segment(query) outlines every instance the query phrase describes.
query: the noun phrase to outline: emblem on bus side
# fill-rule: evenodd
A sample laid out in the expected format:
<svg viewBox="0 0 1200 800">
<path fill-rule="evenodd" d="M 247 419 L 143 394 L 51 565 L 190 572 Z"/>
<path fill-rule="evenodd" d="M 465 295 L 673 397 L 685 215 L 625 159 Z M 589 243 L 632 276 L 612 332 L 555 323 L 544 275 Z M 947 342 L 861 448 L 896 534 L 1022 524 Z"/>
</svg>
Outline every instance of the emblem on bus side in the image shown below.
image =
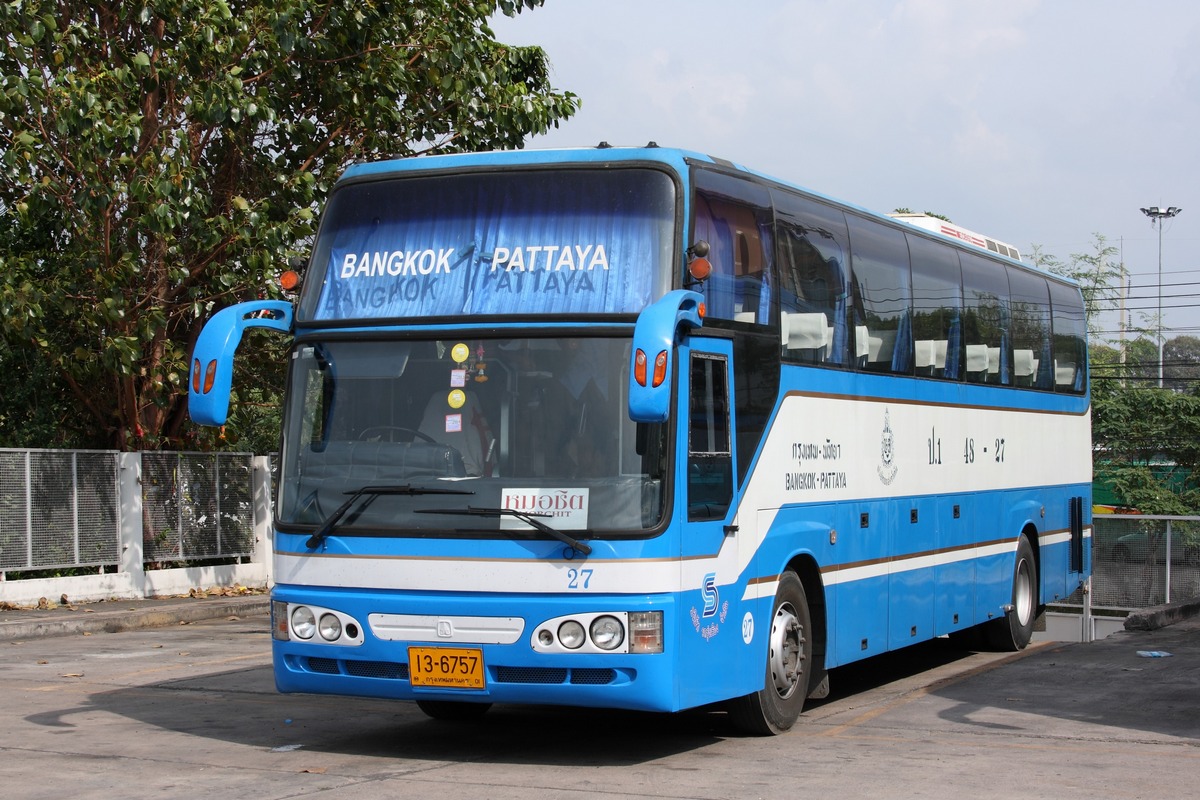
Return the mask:
<svg viewBox="0 0 1200 800">
<path fill-rule="evenodd" d="M 881 464 L 876 470 L 883 485 L 890 485 L 897 475 L 898 467 L 893 463 L 894 453 L 894 435 L 890 426 L 890 418 L 889 413 L 885 408 L 884 424 L 881 439 Z"/>
<path fill-rule="evenodd" d="M 704 600 L 702 616 L 695 606 L 691 608 L 690 615 L 694 629 L 707 641 L 709 641 L 719 633 L 720 624 L 725 622 L 729 609 L 729 601 L 721 603 L 718 589 L 715 582 L 716 573 L 710 573 L 705 576 L 701 589 L 701 593 Z M 715 616 L 718 618 L 705 625 L 701 624 L 705 621 Z"/>
</svg>

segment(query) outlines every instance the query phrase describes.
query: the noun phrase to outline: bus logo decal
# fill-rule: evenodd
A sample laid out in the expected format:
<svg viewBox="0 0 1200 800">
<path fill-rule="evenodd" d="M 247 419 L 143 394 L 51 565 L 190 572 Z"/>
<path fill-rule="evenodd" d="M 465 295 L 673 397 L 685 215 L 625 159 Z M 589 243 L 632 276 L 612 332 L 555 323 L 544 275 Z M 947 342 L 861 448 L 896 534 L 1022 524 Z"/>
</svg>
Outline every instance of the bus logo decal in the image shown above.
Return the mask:
<svg viewBox="0 0 1200 800">
<path fill-rule="evenodd" d="M 894 435 L 890 426 L 889 412 L 885 408 L 884 424 L 881 439 L 881 464 L 876 470 L 883 485 L 890 485 L 896 477 L 898 467 L 893 463 L 894 453 Z"/>
<path fill-rule="evenodd" d="M 715 573 L 708 573 L 704 578 L 702 592 L 704 599 L 704 607 L 702 615 L 705 619 L 716 615 L 719 601 L 719 593 L 715 583 Z"/>
</svg>

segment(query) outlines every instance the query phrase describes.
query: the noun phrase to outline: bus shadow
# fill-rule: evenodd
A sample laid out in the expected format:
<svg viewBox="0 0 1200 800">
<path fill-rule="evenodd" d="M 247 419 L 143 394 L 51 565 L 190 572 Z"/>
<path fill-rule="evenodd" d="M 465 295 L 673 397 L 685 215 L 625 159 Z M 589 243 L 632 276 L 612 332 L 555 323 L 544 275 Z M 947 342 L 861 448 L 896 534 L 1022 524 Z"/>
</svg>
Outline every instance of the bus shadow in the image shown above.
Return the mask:
<svg viewBox="0 0 1200 800">
<path fill-rule="evenodd" d="M 475 762 L 538 766 L 603 766 L 640 764 L 709 746 L 733 734 L 723 714 L 703 710 L 665 714 L 582 708 L 496 705 L 482 718 L 465 722 L 434 721 L 408 702 L 345 697 L 276 694 L 270 667 L 265 666 L 96 693 L 84 705 L 30 715 L 26 721 L 45 727 L 84 732 L 97 712 L 107 712 L 159 729 L 272 752 L 300 751 L 351 756 L 460 763 Z"/>
</svg>

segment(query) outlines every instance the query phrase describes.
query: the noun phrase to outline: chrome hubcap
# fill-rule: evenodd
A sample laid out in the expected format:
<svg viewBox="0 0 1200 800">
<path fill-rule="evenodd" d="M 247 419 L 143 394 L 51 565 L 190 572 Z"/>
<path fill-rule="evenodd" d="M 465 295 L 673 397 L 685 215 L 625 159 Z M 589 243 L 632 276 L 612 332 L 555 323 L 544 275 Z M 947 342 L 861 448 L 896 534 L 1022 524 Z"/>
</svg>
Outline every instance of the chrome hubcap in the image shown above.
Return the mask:
<svg viewBox="0 0 1200 800">
<path fill-rule="evenodd" d="M 803 629 L 791 604 L 783 603 L 777 610 L 772 622 L 770 638 L 769 666 L 774 687 L 779 697 L 786 699 L 793 694 L 803 674 L 805 637 Z"/>
<path fill-rule="evenodd" d="M 1034 592 L 1028 562 L 1024 559 L 1020 559 L 1016 569 L 1016 578 L 1014 588 L 1014 608 L 1018 620 L 1022 626 L 1027 625 L 1033 616 L 1033 600 Z"/>
</svg>

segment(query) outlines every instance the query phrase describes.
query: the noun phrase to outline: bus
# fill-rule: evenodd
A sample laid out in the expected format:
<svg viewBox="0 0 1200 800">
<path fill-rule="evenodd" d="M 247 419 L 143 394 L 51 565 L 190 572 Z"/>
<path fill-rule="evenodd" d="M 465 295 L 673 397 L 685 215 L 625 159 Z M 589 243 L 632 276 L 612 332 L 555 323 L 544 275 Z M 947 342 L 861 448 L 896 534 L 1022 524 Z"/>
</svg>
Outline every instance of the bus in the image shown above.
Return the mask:
<svg viewBox="0 0 1200 800">
<path fill-rule="evenodd" d="M 1090 574 L 1090 415 L 1084 306 L 1077 285 L 1021 263 L 704 154 L 653 146 L 481 153 L 382 161 L 351 166 L 331 190 L 296 299 L 251 301 L 220 310 L 206 323 L 194 350 L 188 408 L 197 423 L 220 426 L 227 418 L 235 352 L 246 328 L 275 329 L 291 339 L 274 523 L 273 660 L 277 689 L 413 701 L 433 718 L 470 720 L 496 703 L 551 704 L 671 712 L 700 707 L 725 708 L 736 727 L 763 736 L 789 730 L 809 698 L 827 695 L 831 668 L 946 635 L 973 647 L 1022 649 L 1043 605 L 1070 595 Z"/>
</svg>

